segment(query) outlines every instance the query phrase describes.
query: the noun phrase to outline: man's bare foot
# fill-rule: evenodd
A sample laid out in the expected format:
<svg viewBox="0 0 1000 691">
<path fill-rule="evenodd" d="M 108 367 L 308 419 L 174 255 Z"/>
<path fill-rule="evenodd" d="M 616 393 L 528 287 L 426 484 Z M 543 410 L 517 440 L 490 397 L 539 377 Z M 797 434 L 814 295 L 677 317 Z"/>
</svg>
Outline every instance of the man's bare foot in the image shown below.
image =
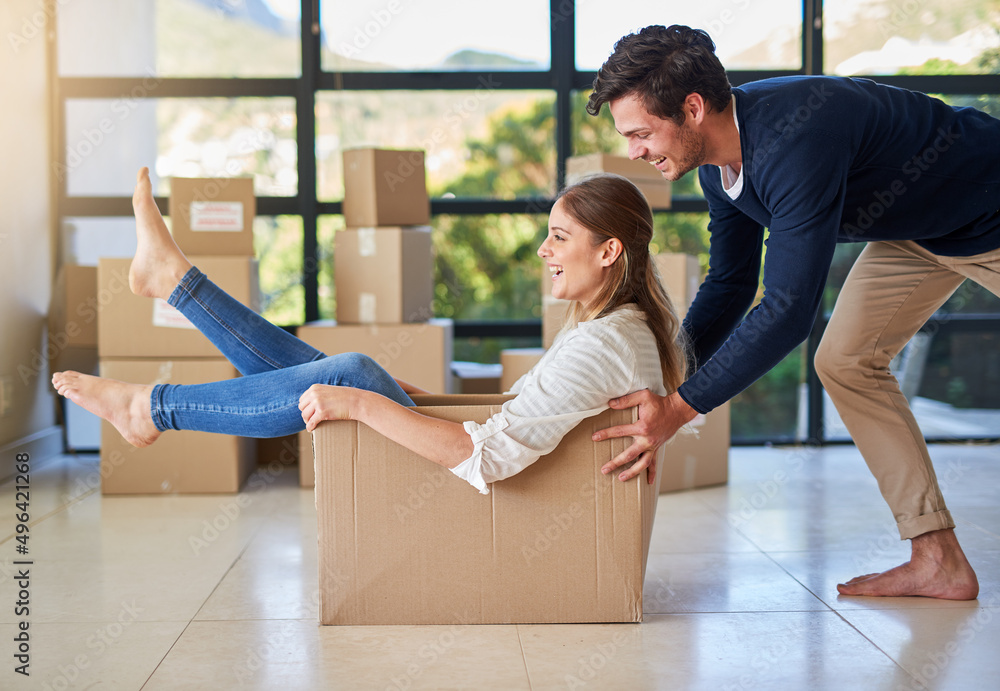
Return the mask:
<svg viewBox="0 0 1000 691">
<path fill-rule="evenodd" d="M 975 573 L 965 556 L 952 529 L 944 529 L 923 534 L 911 540 L 911 561 L 881 573 L 862 575 L 836 587 L 841 595 L 901 597 L 918 596 L 957 600 L 970 600 L 978 598 L 979 584 Z"/>
<path fill-rule="evenodd" d="M 130 289 L 137 295 L 167 299 L 178 283 L 192 266 L 174 241 L 154 201 L 148 168 L 144 167 L 139 171 L 133 198 L 133 203 L 138 241 L 136 254 L 132 262 L 129 277 Z"/>
<path fill-rule="evenodd" d="M 128 442 L 137 447 L 147 446 L 155 442 L 161 433 L 154 425 L 150 411 L 150 396 L 154 387 L 128 383 L 67 371 L 55 373 L 52 378 L 53 385 L 59 394 L 111 423 Z"/>
</svg>

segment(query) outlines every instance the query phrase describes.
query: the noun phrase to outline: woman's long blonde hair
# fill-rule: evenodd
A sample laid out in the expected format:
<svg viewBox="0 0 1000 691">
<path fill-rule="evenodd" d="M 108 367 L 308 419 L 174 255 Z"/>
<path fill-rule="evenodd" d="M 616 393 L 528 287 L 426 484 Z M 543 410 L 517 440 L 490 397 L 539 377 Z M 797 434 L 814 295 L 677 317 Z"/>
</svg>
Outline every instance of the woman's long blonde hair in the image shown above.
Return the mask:
<svg viewBox="0 0 1000 691">
<path fill-rule="evenodd" d="M 592 233 L 594 248 L 611 238 L 617 238 L 622 245 L 622 252 L 611 266 L 607 281 L 593 302 L 587 306 L 577 302 L 567 317 L 567 326 L 605 316 L 626 304 L 635 303 L 642 312 L 657 344 L 665 386 L 668 392 L 676 391 L 687 375 L 686 338 L 674 305 L 661 284 L 656 267 L 649 253 L 649 244 L 652 238 L 653 222 L 651 210 L 644 196 L 634 184 L 622 176 L 611 174 L 601 174 L 586 178 L 565 188 L 557 197 L 566 213 Z"/>
</svg>

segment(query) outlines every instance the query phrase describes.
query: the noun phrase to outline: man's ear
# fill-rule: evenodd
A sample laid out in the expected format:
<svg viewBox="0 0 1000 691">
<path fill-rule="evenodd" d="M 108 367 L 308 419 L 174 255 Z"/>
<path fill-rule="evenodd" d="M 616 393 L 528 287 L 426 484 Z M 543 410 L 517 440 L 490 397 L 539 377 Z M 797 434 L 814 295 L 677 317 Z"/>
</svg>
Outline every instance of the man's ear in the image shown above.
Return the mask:
<svg viewBox="0 0 1000 691">
<path fill-rule="evenodd" d="M 601 266 L 606 267 L 610 266 L 616 261 L 623 251 L 622 243 L 616 238 L 612 237 L 605 241 L 603 251 L 601 257 Z"/>
<path fill-rule="evenodd" d="M 684 111 L 687 117 L 691 119 L 693 124 L 698 125 L 704 120 L 708 113 L 708 109 L 709 105 L 701 95 L 697 93 L 691 93 L 686 98 L 684 104 Z"/>
</svg>

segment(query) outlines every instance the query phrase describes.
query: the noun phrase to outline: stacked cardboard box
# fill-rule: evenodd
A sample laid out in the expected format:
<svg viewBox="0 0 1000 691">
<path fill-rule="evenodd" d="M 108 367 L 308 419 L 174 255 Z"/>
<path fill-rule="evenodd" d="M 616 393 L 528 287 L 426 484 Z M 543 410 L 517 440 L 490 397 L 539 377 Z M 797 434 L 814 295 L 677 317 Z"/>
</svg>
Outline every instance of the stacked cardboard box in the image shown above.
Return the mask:
<svg viewBox="0 0 1000 691">
<path fill-rule="evenodd" d="M 370 356 L 396 378 L 433 393 L 448 393 L 451 389 L 452 321 L 433 319 L 433 257 L 429 224 L 430 214 L 423 151 L 362 148 L 343 152 L 345 191 L 343 211 L 347 228 L 335 235 L 334 276 L 337 303 L 336 322 L 308 324 L 298 330 L 299 337 L 328 355 L 355 351 Z M 315 484 L 311 435 L 300 433 L 300 486 L 311 487 Z"/>
<path fill-rule="evenodd" d="M 97 333 L 97 267 L 72 264 L 64 264 L 59 270 L 53 291 L 49 312 L 47 354 L 49 362 L 49 373 L 70 370 L 88 374 L 98 374 Z M 62 406 L 66 448 L 72 450 L 97 449 L 100 445 L 100 419 L 67 399 L 63 399 Z"/>
<path fill-rule="evenodd" d="M 484 496 L 445 469 L 390 441 L 355 421 L 324 422 L 314 435 L 317 456 L 316 501 L 318 515 L 320 623 L 330 625 L 382 625 L 637 622 L 643 617 L 643 581 L 657 499 L 656 487 L 643 481 L 622 482 L 599 471 L 602 464 L 625 449 L 629 440 L 590 441 L 593 430 L 633 421 L 634 411 L 608 411 L 583 421 L 562 440 L 557 449 L 515 476 L 490 485 L 491 496 Z M 508 397 L 501 396 L 417 397 L 419 412 L 455 422 L 488 420 Z"/>
<path fill-rule="evenodd" d="M 631 160 L 626 157 L 607 154 L 596 153 L 587 155 L 568 157 L 566 164 L 566 183 L 572 184 L 587 176 L 602 173 L 614 173 L 627 178 L 635 184 L 645 196 L 652 209 L 669 209 L 671 205 L 671 186 L 653 166 L 642 160 Z"/>
<path fill-rule="evenodd" d="M 675 436 L 666 446 L 665 462 L 658 475 L 660 491 L 666 492 L 720 484 L 728 481 L 728 453 L 730 446 L 730 404 L 726 403 L 705 415 L 699 415 L 690 424 L 694 432 L 684 431 Z M 661 280 L 682 319 L 694 299 L 703 277 L 697 257 L 679 253 L 663 253 L 654 257 Z"/>
<path fill-rule="evenodd" d="M 193 384 L 232 378 L 238 374 L 208 339 L 166 301 L 135 296 L 129 289 L 128 278 L 131 260 L 101 258 L 97 272 L 99 316 L 97 334 L 101 376 L 142 384 Z M 259 305 L 257 263 L 253 256 L 252 226 L 256 207 L 252 178 L 172 180 L 169 217 L 175 239 L 190 261 L 233 298 L 257 311 Z M 137 449 L 126 442 L 109 423 L 103 423 L 101 451 L 102 493 L 111 494 L 186 492 L 237 492 L 251 471 L 256 461 L 256 445 L 247 439 L 187 431 L 170 431 L 149 447 Z"/>
</svg>

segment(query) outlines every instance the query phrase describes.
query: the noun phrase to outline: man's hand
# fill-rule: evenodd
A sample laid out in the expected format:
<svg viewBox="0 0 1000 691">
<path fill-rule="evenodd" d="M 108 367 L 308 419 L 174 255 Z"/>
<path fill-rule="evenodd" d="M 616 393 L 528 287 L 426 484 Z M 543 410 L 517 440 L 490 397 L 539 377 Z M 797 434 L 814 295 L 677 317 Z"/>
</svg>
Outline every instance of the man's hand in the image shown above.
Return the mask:
<svg viewBox="0 0 1000 691">
<path fill-rule="evenodd" d="M 625 481 L 637 476 L 643 469 L 647 469 L 647 480 L 650 485 L 655 481 L 656 469 L 655 459 L 659 447 L 671 438 L 685 424 L 698 415 L 676 392 L 665 397 L 658 396 L 646 389 L 609 401 L 609 406 L 614 409 L 623 409 L 639 406 L 638 419 L 635 423 L 608 428 L 595 432 L 592 438 L 596 441 L 629 436 L 633 438 L 633 443 L 623 452 L 602 467 L 602 473 L 607 474 L 634 461 L 630 467 L 619 475 L 620 480 Z"/>
<path fill-rule="evenodd" d="M 314 384 L 300 396 L 299 407 L 308 432 L 312 432 L 320 422 L 327 420 L 337 420 L 356 419 L 360 400 L 359 396 L 363 393 L 356 389 L 348 387 Z"/>
</svg>

